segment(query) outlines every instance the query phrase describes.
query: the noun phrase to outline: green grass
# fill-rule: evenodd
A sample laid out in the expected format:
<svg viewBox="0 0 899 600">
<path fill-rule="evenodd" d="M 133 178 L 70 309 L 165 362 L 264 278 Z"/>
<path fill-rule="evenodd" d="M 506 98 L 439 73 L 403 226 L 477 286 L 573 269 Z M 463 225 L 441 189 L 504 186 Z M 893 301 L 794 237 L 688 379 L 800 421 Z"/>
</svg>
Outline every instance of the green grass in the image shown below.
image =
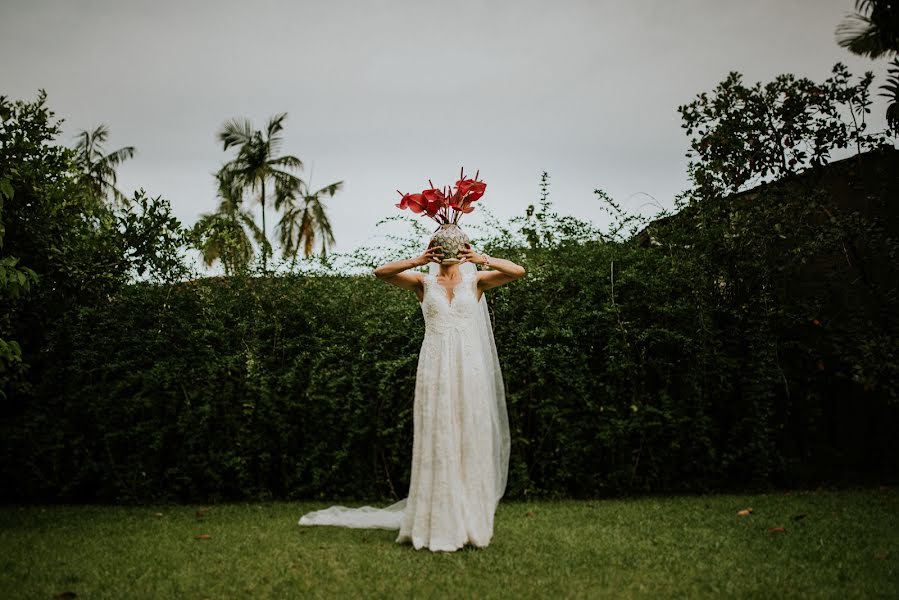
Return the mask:
<svg viewBox="0 0 899 600">
<path fill-rule="evenodd" d="M 330 503 L 286 502 L 212 505 L 201 520 L 196 517 L 197 506 L 33 506 L 0 508 L 0 598 L 51 598 L 64 591 L 76 592 L 78 598 L 137 598 L 466 597 L 596 598 L 601 597 L 746 597 L 899 598 L 899 492 L 891 487 L 871 490 L 801 491 L 748 495 L 721 495 L 554 502 L 501 502 L 490 547 L 483 549 L 468 547 L 453 553 L 434 553 L 395 543 L 396 531 L 297 526 L 299 515 Z M 738 517 L 737 510 L 753 507 L 750 516 Z M 211 539 L 194 539 L 197 534 L 210 534 Z M 768 530 L 782 525 L 783 533 Z"/>
</svg>

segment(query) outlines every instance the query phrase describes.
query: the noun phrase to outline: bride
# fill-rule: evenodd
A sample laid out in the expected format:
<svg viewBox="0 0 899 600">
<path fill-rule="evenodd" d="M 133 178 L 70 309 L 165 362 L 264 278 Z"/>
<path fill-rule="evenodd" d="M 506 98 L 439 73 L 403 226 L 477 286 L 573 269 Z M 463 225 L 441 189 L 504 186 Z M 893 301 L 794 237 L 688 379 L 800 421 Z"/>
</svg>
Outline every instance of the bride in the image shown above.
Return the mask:
<svg viewBox="0 0 899 600">
<path fill-rule="evenodd" d="M 411 542 L 415 549 L 427 548 L 433 551 L 455 551 L 467 544 L 486 548 L 492 537 L 495 510 L 505 490 L 508 472 L 510 437 L 503 382 L 484 291 L 513 281 L 525 275 L 524 268 L 510 261 L 475 252 L 469 245 L 459 251 L 459 263 L 443 262 L 441 246 L 430 245 L 419 257 L 387 263 L 373 270 L 375 277 L 416 294 L 423 312 L 425 331 L 417 368 L 413 412 L 414 429 L 411 478 L 408 497 L 384 508 L 334 506 L 302 515 L 299 525 L 336 525 L 345 527 L 398 529 L 397 543 Z M 405 271 L 428 264 L 429 274 Z M 489 270 L 477 270 L 476 263 Z"/>
</svg>

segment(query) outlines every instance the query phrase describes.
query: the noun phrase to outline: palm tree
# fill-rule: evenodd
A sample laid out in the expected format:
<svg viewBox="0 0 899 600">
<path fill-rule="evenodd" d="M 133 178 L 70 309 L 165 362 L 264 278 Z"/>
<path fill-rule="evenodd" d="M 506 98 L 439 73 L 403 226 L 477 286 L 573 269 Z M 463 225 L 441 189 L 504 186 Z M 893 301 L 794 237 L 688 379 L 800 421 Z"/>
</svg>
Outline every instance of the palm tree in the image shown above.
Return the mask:
<svg viewBox="0 0 899 600">
<path fill-rule="evenodd" d="M 304 257 L 308 258 L 312 255 L 315 242 L 317 238 L 321 240 L 321 256 L 326 257 L 328 246 L 335 243 L 331 225 L 322 202 L 324 196 L 332 197 L 343 187 L 343 180 L 311 192 L 307 183 L 302 184 L 297 194 L 291 193 L 280 196 L 276 199 L 276 209 L 285 205 L 286 209 L 278 224 L 279 238 L 284 258 L 292 258 L 295 265 L 297 255 L 302 245 Z M 300 204 L 296 203 L 298 195 Z"/>
<path fill-rule="evenodd" d="M 899 0 L 856 0 L 855 7 L 857 12 L 847 16 L 836 28 L 837 43 L 846 48 L 852 53 L 873 59 L 892 54 L 899 54 Z M 899 58 L 894 58 L 888 71 L 890 75 L 886 84 L 879 87 L 885 92 L 880 94 L 890 100 L 886 115 L 888 126 L 899 135 Z"/>
<path fill-rule="evenodd" d="M 210 266 L 217 260 L 221 261 L 227 275 L 244 270 L 253 257 L 253 248 L 250 237 L 264 248 L 268 243 L 261 231 L 254 221 L 251 213 L 242 207 L 242 191 L 229 176 L 226 170 L 222 169 L 215 175 L 218 183 L 218 195 L 220 202 L 217 212 L 202 214 L 193 229 L 197 248 L 201 251 L 205 265 Z"/>
<path fill-rule="evenodd" d="M 116 168 L 125 160 L 134 156 L 135 150 L 134 146 L 127 146 L 105 155 L 101 144 L 106 142 L 108 137 L 108 130 L 105 124 L 101 124 L 91 132 L 83 130 L 77 135 L 78 141 L 75 146 L 76 156 L 76 162 L 82 174 L 82 180 L 89 188 L 93 197 L 99 202 L 108 198 L 108 194 L 112 193 L 114 200 L 121 205 L 127 203 L 127 197 L 116 188 Z"/>
<path fill-rule="evenodd" d="M 300 188 L 303 181 L 288 170 L 301 170 L 303 165 L 299 158 L 291 155 L 277 156 L 284 139 L 279 134 L 283 128 L 282 123 L 287 113 L 281 113 L 269 119 L 265 132 L 253 129 L 249 119 L 234 119 L 224 124 L 218 135 L 219 140 L 223 142 L 225 151 L 235 145 L 238 149 L 237 156 L 224 167 L 236 186 L 243 190 L 260 191 L 257 199 L 262 207 L 262 236 L 266 242 L 262 245 L 264 270 L 267 264 L 267 256 L 270 249 L 266 234 L 266 183 L 270 181 L 274 183 L 274 193 L 276 197 L 283 197 Z"/>
<path fill-rule="evenodd" d="M 898 136 L 899 134 L 899 58 L 893 60 L 888 70 L 889 75 L 886 84 L 880 86 L 885 92 L 879 95 L 889 98 L 891 101 L 887 109 L 886 116 L 888 124 Z"/>
<path fill-rule="evenodd" d="M 888 54 L 899 52 L 899 3 L 895 0 L 855 0 L 856 12 L 847 16 L 836 27 L 837 44 L 855 54 L 875 59 Z"/>
</svg>

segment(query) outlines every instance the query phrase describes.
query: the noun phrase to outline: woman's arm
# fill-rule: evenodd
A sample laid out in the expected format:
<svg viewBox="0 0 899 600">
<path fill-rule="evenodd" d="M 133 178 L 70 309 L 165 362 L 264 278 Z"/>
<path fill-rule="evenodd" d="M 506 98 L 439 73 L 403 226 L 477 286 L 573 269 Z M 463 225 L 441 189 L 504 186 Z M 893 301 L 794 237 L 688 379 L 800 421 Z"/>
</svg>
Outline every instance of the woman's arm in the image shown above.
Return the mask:
<svg viewBox="0 0 899 600">
<path fill-rule="evenodd" d="M 432 261 L 439 262 L 439 257 L 443 255 L 440 246 L 429 246 L 422 255 L 415 258 L 392 261 L 374 269 L 373 274 L 378 278 L 398 287 L 414 291 L 420 298 L 423 290 L 421 273 L 405 273 L 409 269 L 422 266 Z"/>
<path fill-rule="evenodd" d="M 459 255 L 463 260 L 463 262 L 472 262 L 478 264 L 485 264 L 489 262 L 489 266 L 494 271 L 481 271 L 479 274 L 478 286 L 480 290 L 490 289 L 516 280 L 524 276 L 526 272 L 523 267 L 509 260 L 493 257 L 478 253 L 473 250 L 469 244 L 464 249 L 460 250 Z"/>
</svg>

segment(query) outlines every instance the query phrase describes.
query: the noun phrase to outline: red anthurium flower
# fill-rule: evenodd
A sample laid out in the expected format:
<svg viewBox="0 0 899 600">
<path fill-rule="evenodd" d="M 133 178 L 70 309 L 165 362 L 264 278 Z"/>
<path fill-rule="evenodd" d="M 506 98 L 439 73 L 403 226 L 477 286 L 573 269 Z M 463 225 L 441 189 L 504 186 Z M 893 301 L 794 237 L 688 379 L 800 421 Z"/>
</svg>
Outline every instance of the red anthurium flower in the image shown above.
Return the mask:
<svg viewBox="0 0 899 600">
<path fill-rule="evenodd" d="M 439 199 L 442 201 L 445 198 L 443 193 L 440 189 L 432 188 L 430 189 L 422 190 L 422 195 L 428 202 Z"/>
<path fill-rule="evenodd" d="M 471 197 L 476 194 L 471 193 L 464 198 L 460 205 L 458 210 L 465 214 L 472 212 L 475 208 L 471 205 L 481 196 Z"/>
<path fill-rule="evenodd" d="M 396 206 L 401 209 L 409 209 L 414 213 L 427 215 L 439 223 L 457 223 L 461 215 L 474 211 L 472 204 L 483 196 L 486 188 L 486 183 L 478 180 L 478 174 L 473 178 L 465 178 L 463 168 L 453 189 L 445 186 L 443 190 L 434 187 L 433 183 L 428 179 L 430 188 L 424 190 L 419 194 L 411 194 L 399 192 L 402 200 Z"/>
<path fill-rule="evenodd" d="M 484 195 L 486 187 L 486 183 L 470 179 L 461 179 L 456 182 L 455 188 L 457 188 L 459 194 L 471 199 L 471 201 L 475 201 Z"/>
<path fill-rule="evenodd" d="M 475 182 L 473 179 L 467 178 L 469 179 L 461 179 L 457 181 L 454 187 L 458 190 L 458 192 L 464 195 L 469 191 L 471 187 Z"/>
<path fill-rule="evenodd" d="M 458 180 L 454 186 L 458 192 L 456 193 L 464 194 L 468 192 L 470 185 L 470 180 L 466 181 L 462 180 Z"/>
<path fill-rule="evenodd" d="M 402 210 L 407 208 L 408 204 L 407 200 L 408 194 L 404 194 L 398 190 L 397 191 L 401 196 L 401 202 L 395 205 L 396 206 Z"/>
<path fill-rule="evenodd" d="M 422 196 L 422 194 L 407 194 L 403 196 L 403 201 L 410 210 L 415 213 L 420 213 L 424 211 L 427 205 Z"/>
<path fill-rule="evenodd" d="M 470 190 L 466 198 L 473 202 L 477 200 L 482 197 L 486 189 L 486 183 L 482 182 L 474 182 L 470 185 L 469 190 Z"/>
<path fill-rule="evenodd" d="M 449 205 L 457 210 L 462 210 L 462 208 L 466 206 L 466 201 L 468 200 L 468 196 L 457 191 L 452 197 L 452 201 Z"/>
<path fill-rule="evenodd" d="M 426 203 L 426 209 L 429 215 L 433 217 L 437 212 L 439 210 L 445 206 L 446 199 L 442 191 L 438 189 L 432 188 L 431 189 L 425 190 L 421 194 Z"/>
</svg>

